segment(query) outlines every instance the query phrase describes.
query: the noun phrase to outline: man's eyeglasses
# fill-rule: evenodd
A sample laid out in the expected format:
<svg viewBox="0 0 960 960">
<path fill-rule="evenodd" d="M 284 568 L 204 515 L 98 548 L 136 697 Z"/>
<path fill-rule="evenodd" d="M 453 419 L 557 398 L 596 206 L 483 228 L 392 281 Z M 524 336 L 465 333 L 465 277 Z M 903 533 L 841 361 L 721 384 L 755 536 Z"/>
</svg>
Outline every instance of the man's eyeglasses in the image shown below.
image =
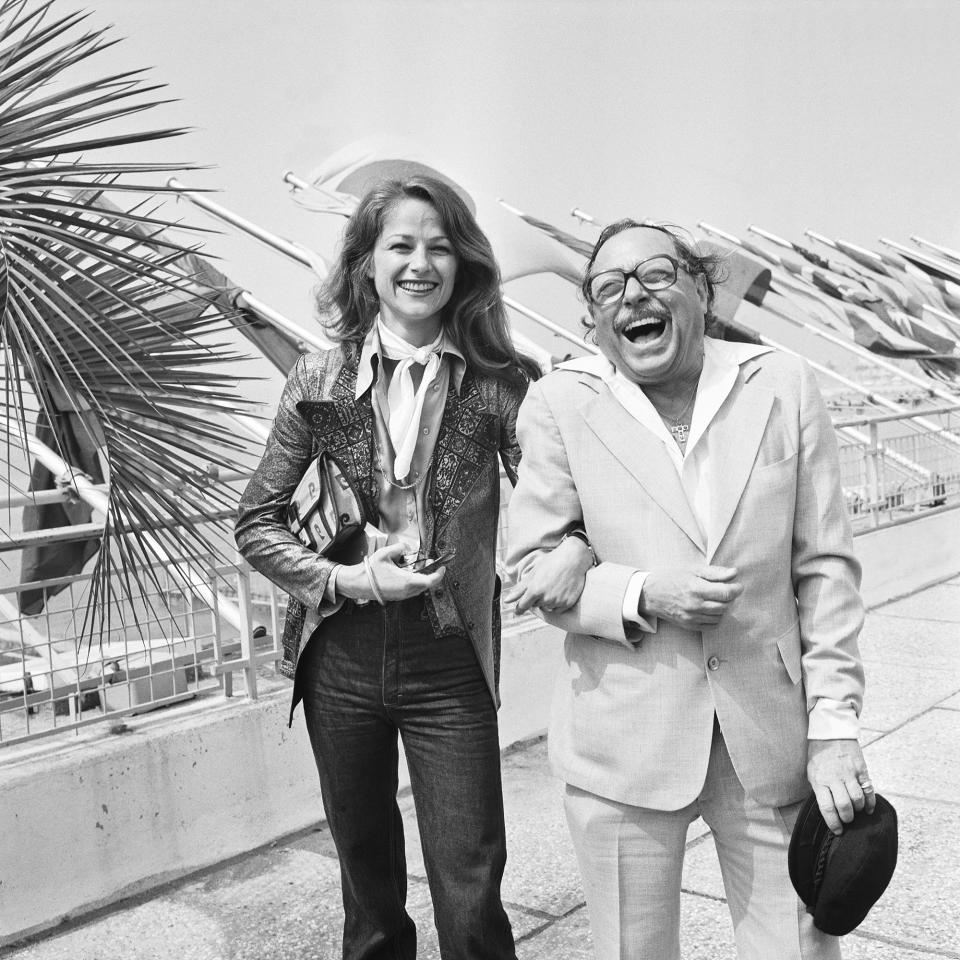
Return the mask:
<svg viewBox="0 0 960 960">
<path fill-rule="evenodd" d="M 674 285 L 677 279 L 679 266 L 678 261 L 668 255 L 659 255 L 639 263 L 631 272 L 615 269 L 600 272 L 588 280 L 587 290 L 589 299 L 595 306 L 608 306 L 621 300 L 624 294 L 628 279 L 633 276 L 646 291 L 658 291 L 666 289 Z"/>
</svg>

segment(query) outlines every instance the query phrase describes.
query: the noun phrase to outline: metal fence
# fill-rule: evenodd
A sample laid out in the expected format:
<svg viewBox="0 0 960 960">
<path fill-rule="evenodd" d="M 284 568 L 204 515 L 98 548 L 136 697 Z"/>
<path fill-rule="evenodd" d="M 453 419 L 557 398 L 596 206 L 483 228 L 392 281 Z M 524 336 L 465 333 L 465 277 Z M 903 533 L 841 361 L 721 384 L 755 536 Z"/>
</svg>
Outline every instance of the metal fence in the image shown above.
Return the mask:
<svg viewBox="0 0 960 960">
<path fill-rule="evenodd" d="M 855 532 L 909 521 L 922 512 L 958 506 L 960 498 L 960 405 L 919 410 L 912 416 L 893 414 L 846 417 L 834 421 L 840 440 L 841 475 L 851 521 Z M 935 425 L 936 429 L 918 427 L 918 421 Z"/>
<path fill-rule="evenodd" d="M 104 621 L 104 631 L 97 629 L 92 640 L 84 636 L 83 623 L 91 581 L 89 574 L 8 587 L 0 593 L 0 744 L 7 745 L 122 718 L 199 697 L 234 695 L 234 675 L 239 673 L 242 692 L 247 698 L 257 698 L 259 668 L 278 659 L 279 630 L 285 599 L 272 585 L 252 575 L 246 564 L 216 564 L 211 557 L 203 568 L 212 596 L 234 602 L 245 612 L 245 629 L 237 629 L 220 611 L 205 604 L 183 578 L 175 576 L 176 562 L 153 568 L 157 582 L 131 600 L 116 596 L 99 611 Z M 45 611 L 37 617 L 19 617 L 16 595 L 26 589 L 63 586 L 62 592 L 48 600 Z"/>
<path fill-rule="evenodd" d="M 175 561 L 155 568 L 157 586 L 130 601 L 115 599 L 100 613 L 108 628 L 92 644 L 83 640 L 83 619 L 91 575 L 0 587 L 0 747 L 85 728 L 92 724 L 122 725 L 123 718 L 189 700 L 226 698 L 238 693 L 253 700 L 264 687 L 280 684 L 273 668 L 280 655 L 279 640 L 287 598 L 242 561 L 226 564 L 209 557 L 200 572 L 206 589 L 197 589 L 198 563 L 192 561 L 192 578 L 175 576 Z M 923 420 L 936 420 L 936 429 L 917 429 L 916 419 L 904 414 L 848 416 L 835 421 L 840 441 L 841 468 L 850 519 L 856 532 L 904 522 L 929 512 L 960 506 L 960 407 L 923 410 Z M 20 617 L 17 595 L 25 589 L 47 586 L 63 586 L 38 617 Z M 510 485 L 503 480 L 497 566 L 502 574 Z M 217 603 L 229 604 L 241 616 L 224 616 Z"/>
</svg>

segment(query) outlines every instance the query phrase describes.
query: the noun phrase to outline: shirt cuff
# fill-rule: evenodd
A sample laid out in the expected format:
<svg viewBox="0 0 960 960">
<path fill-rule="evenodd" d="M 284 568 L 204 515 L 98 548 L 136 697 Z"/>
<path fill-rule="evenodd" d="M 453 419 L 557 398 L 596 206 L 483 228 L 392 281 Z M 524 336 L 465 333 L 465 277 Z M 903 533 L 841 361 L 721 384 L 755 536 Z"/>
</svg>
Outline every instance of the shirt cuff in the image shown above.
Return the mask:
<svg viewBox="0 0 960 960">
<path fill-rule="evenodd" d="M 622 619 L 627 623 L 638 625 L 648 631 L 650 620 L 639 613 L 639 603 L 642 591 L 648 572 L 644 571 L 636 571 L 628 581 L 622 604 Z"/>
<path fill-rule="evenodd" d="M 342 564 L 334 564 L 329 574 L 324 593 L 323 603 L 335 603 L 337 599 L 336 592 L 336 586 L 337 576 Z"/>
<path fill-rule="evenodd" d="M 859 719 L 854 704 L 848 701 L 841 701 L 819 698 L 808 715 L 808 740 L 859 739 L 860 728 Z"/>
</svg>

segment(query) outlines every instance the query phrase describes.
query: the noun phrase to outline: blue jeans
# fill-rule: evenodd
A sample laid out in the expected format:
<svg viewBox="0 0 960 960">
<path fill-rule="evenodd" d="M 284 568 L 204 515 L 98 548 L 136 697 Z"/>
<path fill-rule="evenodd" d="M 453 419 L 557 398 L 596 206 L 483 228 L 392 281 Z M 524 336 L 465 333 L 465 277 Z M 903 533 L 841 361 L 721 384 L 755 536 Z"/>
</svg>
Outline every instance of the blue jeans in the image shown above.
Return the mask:
<svg viewBox="0 0 960 960">
<path fill-rule="evenodd" d="M 462 635 L 434 636 L 421 596 L 403 602 L 347 608 L 322 623 L 309 642 L 297 669 L 297 686 L 302 693 L 307 726 L 317 764 L 328 823 L 339 856 L 345 914 L 343 960 L 415 960 L 417 931 L 406 909 L 406 867 L 402 818 L 398 805 L 398 731 L 406 754 L 443 960 L 516 960 L 512 931 L 499 894 L 506 854 L 496 711 L 470 641 Z"/>
</svg>

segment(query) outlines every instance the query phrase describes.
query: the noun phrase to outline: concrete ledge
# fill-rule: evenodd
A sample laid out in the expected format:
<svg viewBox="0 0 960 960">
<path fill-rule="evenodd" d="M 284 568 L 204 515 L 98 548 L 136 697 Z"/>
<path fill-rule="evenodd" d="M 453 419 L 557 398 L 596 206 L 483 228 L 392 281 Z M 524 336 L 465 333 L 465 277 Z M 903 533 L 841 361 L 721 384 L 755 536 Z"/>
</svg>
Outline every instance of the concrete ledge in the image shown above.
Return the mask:
<svg viewBox="0 0 960 960">
<path fill-rule="evenodd" d="M 955 507 L 912 518 L 900 524 L 858 534 L 854 541 L 855 551 L 863 566 L 862 595 L 866 606 L 872 607 L 915 592 L 956 575 L 960 570 L 960 508 Z"/>
<path fill-rule="evenodd" d="M 32 752 L 3 758 L 0 781 L 0 945 L 58 923 L 69 916 L 104 905 L 249 850 L 323 818 L 312 754 L 302 725 L 286 729 L 289 689 L 281 689 L 257 702 L 236 700 L 200 702 L 129 722 L 129 732 L 111 736 L 103 729 L 81 741 L 39 742 Z"/>
<path fill-rule="evenodd" d="M 312 753 L 299 709 L 291 730 L 286 725 L 291 687 L 287 683 L 255 702 L 239 699 L 196 702 L 126 721 L 127 732 L 112 735 L 99 725 L 75 739 L 44 740 L 0 753 L 0 947 L 87 912 L 219 862 L 321 821 L 324 815 Z M 562 653 L 562 635 L 551 627 L 528 621 L 506 626 L 503 641 L 501 740 L 503 747 L 546 729 L 553 676 Z M 405 768 L 400 769 L 402 787 L 409 783 Z"/>
</svg>

